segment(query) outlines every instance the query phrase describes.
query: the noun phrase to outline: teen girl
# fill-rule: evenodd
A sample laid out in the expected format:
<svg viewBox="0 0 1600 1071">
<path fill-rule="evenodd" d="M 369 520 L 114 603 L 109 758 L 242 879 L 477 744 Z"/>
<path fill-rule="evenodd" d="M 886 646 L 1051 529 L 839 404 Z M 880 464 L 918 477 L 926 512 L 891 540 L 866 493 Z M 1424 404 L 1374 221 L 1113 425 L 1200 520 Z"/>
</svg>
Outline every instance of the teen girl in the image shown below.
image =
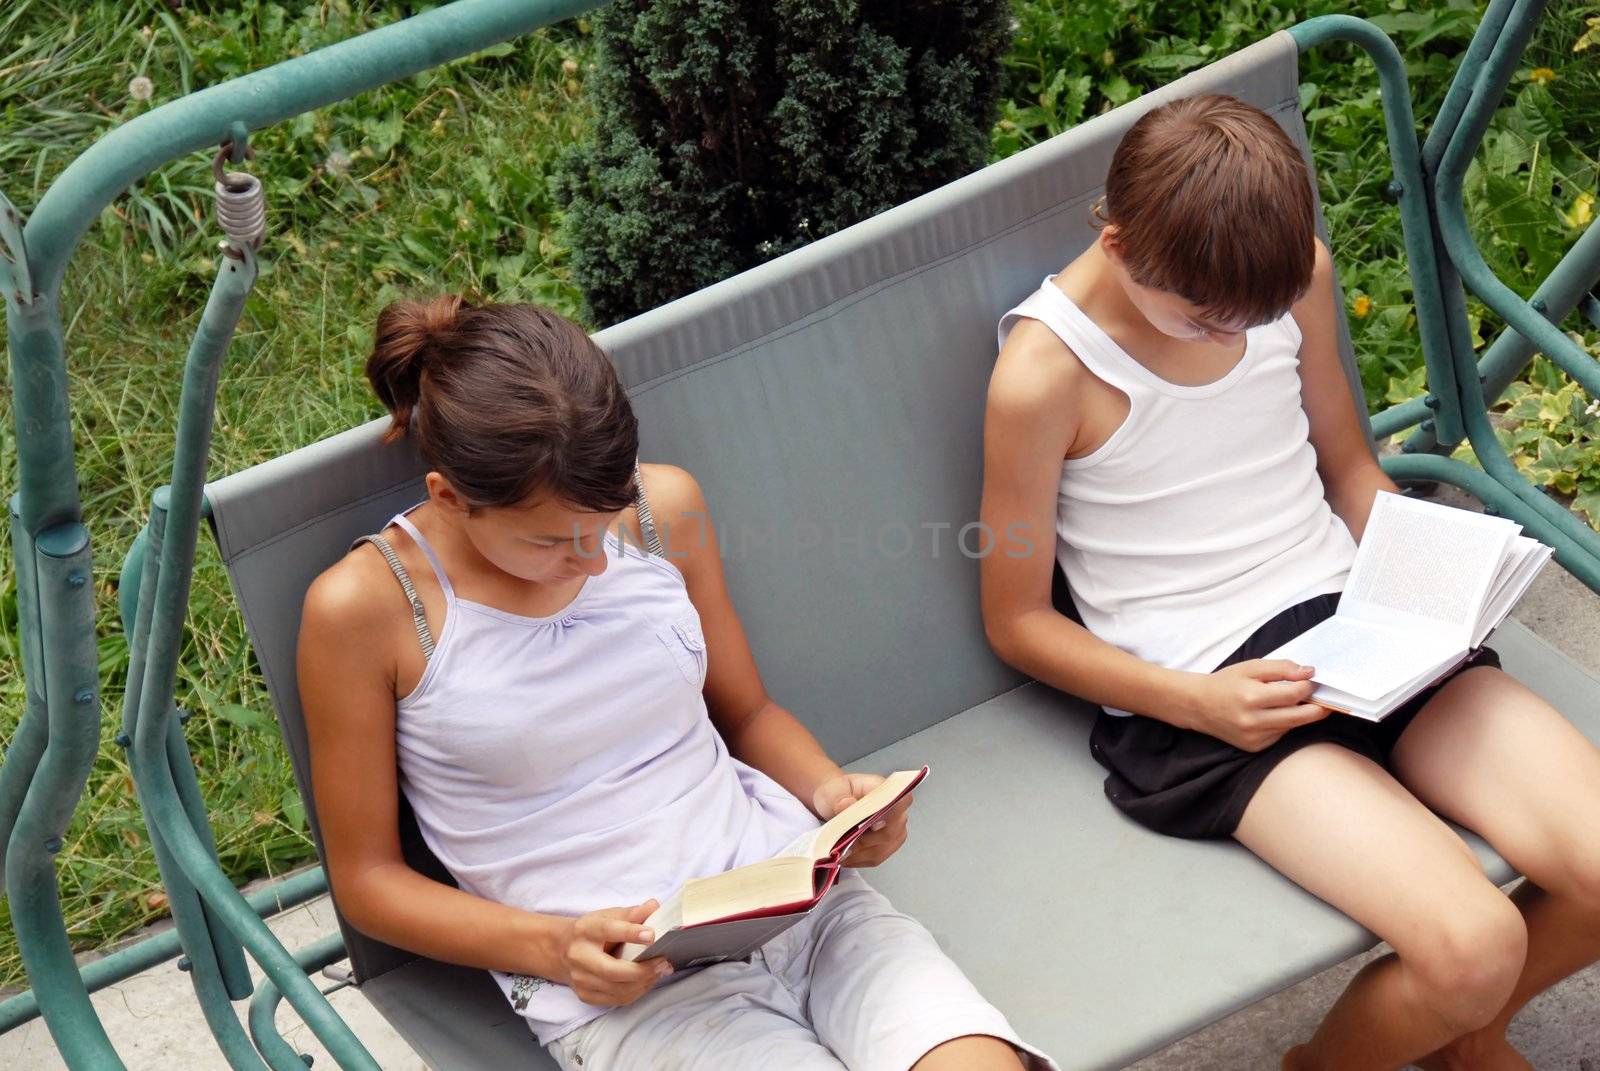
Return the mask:
<svg viewBox="0 0 1600 1071">
<path fill-rule="evenodd" d="M 1265 113 L 1229 97 L 1174 101 L 1141 117 L 1119 145 L 1108 175 L 1098 241 L 1001 320 L 1002 348 L 988 393 L 982 518 L 992 532 L 1017 524 L 1056 534 L 1057 557 L 1086 628 L 1051 608 L 1052 557 L 991 554 L 982 561 L 984 621 L 997 654 L 1026 673 L 1104 706 L 1090 738 L 1111 802 L 1134 820 L 1170 836 L 1235 838 L 1268 863 L 1372 930 L 1396 950 L 1359 972 L 1309 1042 L 1285 1055 L 1284 1067 L 1348 1070 L 1402 1068 L 1528 1069 L 1505 1039 L 1506 1024 L 1533 995 L 1600 956 L 1600 753 L 1554 709 L 1501 670 L 1491 650 L 1377 725 L 1308 704 L 1313 668 L 1261 657 L 1332 613 L 1377 490 L 1394 490 L 1365 442 L 1336 346 L 1333 270 L 1328 252 L 1315 238 L 1312 183 L 1297 148 Z M 1440 815 L 1476 830 L 1529 879 L 1507 899 Z"/>
<path fill-rule="evenodd" d="M 605 1069 L 1011 1069 L 1053 1066 L 1029 1050 L 920 926 L 850 873 L 809 917 L 743 961 L 672 973 L 664 961 L 623 962 L 618 945 L 653 939 L 641 923 L 686 880 L 767 858 L 871 789 L 882 777 L 844 773 L 793 716 L 768 697 L 728 594 L 702 493 L 686 471 L 638 464 L 636 419 L 608 360 L 577 326 L 533 305 L 472 305 L 442 297 L 426 304 L 397 302 L 381 312 L 367 376 L 393 416 L 391 435 L 412 437 L 428 466 L 425 500 L 361 543 L 315 582 L 306 596 L 298 663 L 328 875 L 343 914 L 363 933 L 436 959 L 490 969 L 513 1005 L 564 1068 Z M 422 835 L 460 887 L 430 881 L 403 862 L 396 828 L 400 791 L 413 806 Z M 905 805 L 857 843 L 850 865 L 876 866 L 905 841 Z"/>
</svg>

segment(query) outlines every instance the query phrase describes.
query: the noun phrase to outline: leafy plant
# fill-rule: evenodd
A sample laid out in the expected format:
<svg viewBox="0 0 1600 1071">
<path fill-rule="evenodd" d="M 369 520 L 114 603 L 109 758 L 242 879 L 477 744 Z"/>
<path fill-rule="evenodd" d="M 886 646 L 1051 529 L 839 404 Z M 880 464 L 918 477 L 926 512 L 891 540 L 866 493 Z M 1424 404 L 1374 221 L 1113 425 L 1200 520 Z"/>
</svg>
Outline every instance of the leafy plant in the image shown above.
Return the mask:
<svg viewBox="0 0 1600 1071">
<path fill-rule="evenodd" d="M 1553 363 L 1542 357 L 1535 360 L 1526 378 L 1512 384 L 1498 406 L 1496 436 L 1529 481 L 1563 496 L 1596 527 L 1600 529 L 1600 401 L 1591 399 Z"/>
<path fill-rule="evenodd" d="M 591 139 L 569 155 L 557 179 L 567 210 L 565 233 L 573 251 L 573 271 L 592 321 L 609 324 L 699 288 L 903 202 L 982 165 L 999 88 L 998 63 L 1008 41 L 1005 0 L 925 0 L 888 6 L 839 0 L 618 0 L 596 14 L 597 70 L 590 92 L 597 118 Z"/>
</svg>

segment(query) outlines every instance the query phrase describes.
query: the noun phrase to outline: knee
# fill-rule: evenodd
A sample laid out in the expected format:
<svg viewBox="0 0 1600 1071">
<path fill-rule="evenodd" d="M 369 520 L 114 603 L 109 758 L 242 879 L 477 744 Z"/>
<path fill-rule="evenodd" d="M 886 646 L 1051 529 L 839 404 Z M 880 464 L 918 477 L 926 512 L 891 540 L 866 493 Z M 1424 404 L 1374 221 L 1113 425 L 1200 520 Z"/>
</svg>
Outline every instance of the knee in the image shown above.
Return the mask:
<svg viewBox="0 0 1600 1071">
<path fill-rule="evenodd" d="M 1498 1014 L 1510 997 L 1526 960 L 1528 938 L 1524 919 L 1511 901 L 1490 886 L 1481 894 L 1463 900 L 1418 929 L 1410 955 L 1402 953 L 1423 1001 L 1460 1034 L 1482 1028 Z"/>
<path fill-rule="evenodd" d="M 1600 854 L 1586 846 L 1564 854 L 1557 872 L 1536 883 L 1547 892 L 1564 898 L 1584 908 L 1593 928 L 1600 933 Z"/>
</svg>

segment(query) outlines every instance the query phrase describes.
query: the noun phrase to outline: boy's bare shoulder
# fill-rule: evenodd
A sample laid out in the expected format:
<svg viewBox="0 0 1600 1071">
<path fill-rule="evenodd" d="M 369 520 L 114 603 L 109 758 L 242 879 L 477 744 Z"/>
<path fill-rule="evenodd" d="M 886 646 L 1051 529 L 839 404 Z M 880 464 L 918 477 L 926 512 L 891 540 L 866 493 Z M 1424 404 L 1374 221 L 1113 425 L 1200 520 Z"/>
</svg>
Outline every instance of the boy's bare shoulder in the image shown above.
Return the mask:
<svg viewBox="0 0 1600 1071">
<path fill-rule="evenodd" d="M 989 406 L 995 413 L 1017 417 L 1047 413 L 1070 418 L 1094 376 L 1057 334 L 1036 319 L 1021 317 L 1008 335 L 992 373 L 989 392 Z"/>
</svg>

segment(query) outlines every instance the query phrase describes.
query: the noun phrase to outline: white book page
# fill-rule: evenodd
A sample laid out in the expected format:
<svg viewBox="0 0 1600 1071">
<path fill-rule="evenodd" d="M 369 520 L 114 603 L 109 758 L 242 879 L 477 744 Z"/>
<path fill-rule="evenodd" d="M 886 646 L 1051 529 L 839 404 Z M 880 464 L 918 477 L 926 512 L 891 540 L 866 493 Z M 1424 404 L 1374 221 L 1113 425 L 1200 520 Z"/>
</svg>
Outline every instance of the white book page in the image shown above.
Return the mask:
<svg viewBox="0 0 1600 1071">
<path fill-rule="evenodd" d="M 1266 657 L 1288 659 L 1314 668 L 1314 682 L 1370 702 L 1380 700 L 1430 667 L 1465 649 L 1436 634 L 1353 618 L 1338 613 L 1291 640 Z"/>
<path fill-rule="evenodd" d="M 1437 633 L 1463 649 L 1467 648 L 1509 545 L 1520 529 L 1514 522 L 1411 499 L 1388 492 L 1378 493 L 1339 606 L 1338 615 Z"/>
<path fill-rule="evenodd" d="M 1471 646 L 1480 646 L 1487 637 L 1506 617 L 1553 555 L 1553 549 L 1531 538 L 1519 535 L 1515 538 L 1509 551 L 1507 564 L 1491 593 L 1473 634 Z"/>
<path fill-rule="evenodd" d="M 1312 693 L 1311 702 L 1325 705 L 1332 709 L 1371 721 L 1381 721 L 1406 701 L 1465 658 L 1465 653 L 1457 652 L 1441 663 L 1431 665 L 1379 699 L 1369 700 L 1319 684 Z"/>
</svg>

